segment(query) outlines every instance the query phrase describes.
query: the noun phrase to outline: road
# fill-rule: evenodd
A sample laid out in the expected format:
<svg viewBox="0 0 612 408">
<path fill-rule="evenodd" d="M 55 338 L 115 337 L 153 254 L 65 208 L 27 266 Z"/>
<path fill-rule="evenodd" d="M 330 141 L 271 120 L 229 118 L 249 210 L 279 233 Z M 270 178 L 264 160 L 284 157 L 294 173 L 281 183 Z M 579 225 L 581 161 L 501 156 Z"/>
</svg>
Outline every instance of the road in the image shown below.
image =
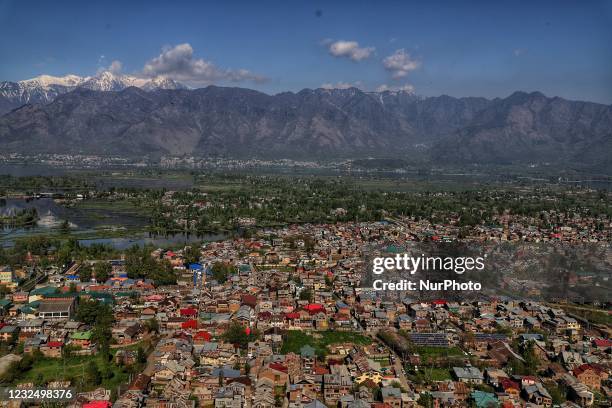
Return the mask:
<svg viewBox="0 0 612 408">
<path fill-rule="evenodd" d="M 151 344 L 152 350 L 147 357 L 147 362 L 145 367 L 142 373 L 150 377 L 155 373 L 155 361 L 154 354 L 155 348 L 157 344 L 159 341 L 159 339 Z"/>
<path fill-rule="evenodd" d="M 400 379 L 400 383 L 403 388 L 407 390 L 411 389 L 410 384 L 404 374 L 404 372 L 402 364 L 402 360 L 400 356 L 396 354 L 393 350 L 387 347 L 395 357 L 394 366 L 394 368 L 396 372 L 397 377 Z"/>
<path fill-rule="evenodd" d="M 386 349 L 394 356 L 394 360 L 393 367 L 396 373 L 397 378 L 400 380 L 400 384 L 403 388 L 407 390 L 411 389 L 410 384 L 407 378 L 404 374 L 402 363 L 402 358 L 383 342 L 375 335 L 362 329 L 363 334 L 364 334 L 371 338 L 376 342 L 381 345 Z"/>
</svg>

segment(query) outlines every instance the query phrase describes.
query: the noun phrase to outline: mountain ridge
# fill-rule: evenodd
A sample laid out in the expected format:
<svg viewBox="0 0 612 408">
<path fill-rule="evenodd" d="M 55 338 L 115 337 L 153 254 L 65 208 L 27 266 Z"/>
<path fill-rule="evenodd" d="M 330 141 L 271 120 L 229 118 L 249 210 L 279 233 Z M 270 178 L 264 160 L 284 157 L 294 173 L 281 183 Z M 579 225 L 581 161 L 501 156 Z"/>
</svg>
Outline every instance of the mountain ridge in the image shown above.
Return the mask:
<svg viewBox="0 0 612 408">
<path fill-rule="evenodd" d="M 356 88 L 342 89 L 305 89 L 298 92 L 283 92 L 273 95 L 245 88 L 210 87 L 195 89 L 145 89 L 134 87 L 102 92 L 81 87 L 59 95 L 50 103 L 24 105 L 0 117 L 0 147 L 7 151 L 50 153 L 60 152 L 127 155 L 203 155 L 303 157 L 360 156 L 367 155 L 406 156 L 433 163 L 521 163 L 554 162 L 609 166 L 612 155 L 612 106 L 545 96 L 538 92 L 516 92 L 505 98 L 490 99 L 475 97 L 456 98 L 451 96 L 423 97 L 405 92 L 364 92 Z"/>
<path fill-rule="evenodd" d="M 83 88 L 101 91 L 119 91 L 131 86 L 139 87 L 146 90 L 167 89 L 188 89 L 185 85 L 166 77 L 160 76 L 153 78 L 143 78 L 127 75 L 113 73 L 109 71 L 103 71 L 94 76 L 83 77 L 71 74 L 60 77 L 48 75 L 41 75 L 33 78 L 15 82 L 5 81 L 0 82 L 0 115 L 28 103 L 39 103 L 44 104 L 52 102 L 57 96 L 74 90 L 78 88 Z"/>
</svg>

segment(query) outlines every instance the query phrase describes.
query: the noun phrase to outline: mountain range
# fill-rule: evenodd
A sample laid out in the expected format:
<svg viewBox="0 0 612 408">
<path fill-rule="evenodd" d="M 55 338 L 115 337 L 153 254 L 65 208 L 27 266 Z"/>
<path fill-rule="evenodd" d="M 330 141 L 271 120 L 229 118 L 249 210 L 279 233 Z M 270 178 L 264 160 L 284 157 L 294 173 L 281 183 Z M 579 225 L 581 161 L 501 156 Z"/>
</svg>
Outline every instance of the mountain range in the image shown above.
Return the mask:
<svg viewBox="0 0 612 408">
<path fill-rule="evenodd" d="M 0 106 L 4 111 L 0 119 L 0 150 L 22 153 L 78 153 L 134 156 L 183 155 L 225 155 L 239 157 L 362 157 L 371 156 L 400 157 L 433 164 L 456 163 L 501 164 L 552 163 L 610 169 L 612 165 L 612 106 L 545 96 L 538 92 L 516 92 L 505 98 L 488 99 L 477 97 L 456 98 L 448 96 L 422 97 L 406 92 L 365 92 L 358 89 L 305 89 L 297 93 L 287 92 L 271 95 L 248 89 L 211 86 L 192 90 L 172 80 L 161 78 L 149 80 L 107 74 L 92 78 L 71 76 L 49 81 L 43 79 L 0 84 Z"/>
<path fill-rule="evenodd" d="M 80 88 L 101 91 L 119 91 L 131 86 L 139 87 L 145 90 L 168 89 L 188 89 L 185 85 L 165 77 L 141 78 L 127 75 L 115 74 L 109 71 L 104 71 L 95 76 L 89 77 L 83 77 L 75 75 L 68 75 L 61 77 L 42 75 L 31 79 L 15 82 L 4 81 L 0 82 L 0 115 L 25 104 L 48 103 L 54 100 L 57 96 Z"/>
</svg>

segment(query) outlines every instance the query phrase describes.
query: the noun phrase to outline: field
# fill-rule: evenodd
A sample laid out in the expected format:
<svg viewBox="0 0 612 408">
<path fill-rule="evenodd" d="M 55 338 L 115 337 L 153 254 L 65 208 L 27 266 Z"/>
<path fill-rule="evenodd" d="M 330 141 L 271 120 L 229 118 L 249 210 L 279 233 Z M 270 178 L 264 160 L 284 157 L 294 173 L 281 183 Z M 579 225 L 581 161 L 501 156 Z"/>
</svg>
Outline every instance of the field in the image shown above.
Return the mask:
<svg viewBox="0 0 612 408">
<path fill-rule="evenodd" d="M 583 305 L 559 304 L 555 304 L 553 305 L 562 309 L 567 313 L 573 314 L 585 319 L 594 324 L 608 325 L 612 325 L 612 312 L 608 310 L 600 309 L 589 306 Z"/>
<path fill-rule="evenodd" d="M 455 347 L 445 348 L 441 347 L 437 347 L 417 346 L 414 351 L 419 354 L 422 361 L 426 361 L 429 358 L 435 359 L 436 358 L 444 357 L 463 356 L 463 352 L 459 348 Z"/>
<path fill-rule="evenodd" d="M 291 330 L 286 332 L 282 348 L 281 353 L 285 354 L 290 352 L 299 353 L 301 348 L 306 345 L 310 345 L 315 349 L 317 356 L 323 356 L 327 354 L 327 346 L 342 343 L 349 342 L 362 345 L 367 345 L 372 343 L 372 339 L 355 332 L 347 332 L 329 331 L 316 333 L 316 337 L 297 330 Z"/>
<path fill-rule="evenodd" d="M 418 370 L 419 371 L 410 370 L 411 367 L 407 367 L 407 375 L 410 381 L 420 384 L 433 381 L 442 381 L 451 380 L 452 376 L 450 370 L 443 368 L 435 368 L 429 367 Z"/>
<path fill-rule="evenodd" d="M 90 386 L 84 382 L 89 364 L 93 361 L 96 365 L 101 374 L 102 382 L 99 386 L 109 389 L 114 390 L 120 385 L 128 382 L 129 375 L 123 367 L 118 366 L 111 362 L 105 364 L 100 355 L 96 356 L 75 356 L 64 359 L 60 358 L 56 359 L 52 358 L 40 358 L 35 361 L 31 369 L 21 375 L 15 383 L 24 383 L 31 382 L 35 384 L 44 384 L 51 381 L 55 381 L 63 379 L 71 381 L 73 386 L 79 389 L 87 390 L 96 388 L 98 386 Z"/>
</svg>

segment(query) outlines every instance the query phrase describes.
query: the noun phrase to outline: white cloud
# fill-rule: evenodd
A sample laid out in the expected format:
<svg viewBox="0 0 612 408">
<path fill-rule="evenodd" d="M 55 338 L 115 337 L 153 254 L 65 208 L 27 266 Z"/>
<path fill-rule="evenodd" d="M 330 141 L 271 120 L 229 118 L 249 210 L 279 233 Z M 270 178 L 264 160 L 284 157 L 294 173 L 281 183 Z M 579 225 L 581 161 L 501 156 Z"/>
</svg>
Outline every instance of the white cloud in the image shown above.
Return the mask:
<svg viewBox="0 0 612 408">
<path fill-rule="evenodd" d="M 121 62 L 117 60 L 113 60 L 110 65 L 106 66 L 102 66 L 97 69 L 97 73 L 98 75 L 104 72 L 109 72 L 113 74 L 117 75 L 121 74 L 123 67 L 122 63 Z M 99 63 L 105 63 L 105 58 L 102 54 L 99 59 Z"/>
<path fill-rule="evenodd" d="M 328 48 L 329 53 L 333 56 L 338 57 L 345 57 L 350 59 L 354 61 L 360 61 L 369 58 L 374 51 L 375 51 L 375 47 L 360 47 L 358 42 L 354 41 L 349 41 L 340 40 L 329 43 Z"/>
<path fill-rule="evenodd" d="M 516 57 L 518 57 L 524 54 L 525 52 L 525 50 L 521 48 L 518 48 L 513 50 L 513 55 Z"/>
<path fill-rule="evenodd" d="M 120 61 L 116 60 L 113 60 L 110 65 L 110 66 L 106 69 L 112 73 L 117 74 L 121 73 L 122 69 L 122 64 Z"/>
<path fill-rule="evenodd" d="M 410 93 L 414 93 L 414 86 L 410 84 L 405 84 L 401 86 L 390 86 L 386 84 L 383 84 L 378 87 L 377 86 L 376 92 L 380 92 L 389 91 L 396 92 L 400 91 Z"/>
<path fill-rule="evenodd" d="M 420 67 L 421 63 L 417 60 L 412 58 L 409 53 L 404 50 L 406 49 L 398 49 L 392 54 L 383 59 L 383 64 L 384 68 L 392 73 L 392 77 L 395 79 L 403 78 L 411 71 L 415 70 Z"/>
<path fill-rule="evenodd" d="M 325 83 L 321 85 L 321 88 L 326 89 L 348 89 L 353 87 L 357 88 L 361 88 L 362 87 L 362 83 L 361 81 L 357 81 L 353 83 L 345 82 L 341 82 L 341 81 L 334 84 L 332 83 Z"/>
<path fill-rule="evenodd" d="M 165 47 L 162 51 L 160 55 L 148 61 L 144 66 L 142 72 L 142 76 L 151 77 L 164 76 L 179 81 L 194 85 L 201 85 L 213 83 L 219 81 L 227 81 L 236 82 L 247 81 L 262 82 L 267 79 L 261 75 L 257 75 L 245 69 L 240 69 L 236 70 L 221 68 L 210 62 L 200 58 L 195 58 L 193 54 L 193 49 L 190 44 L 186 43 L 170 47 Z"/>
</svg>

